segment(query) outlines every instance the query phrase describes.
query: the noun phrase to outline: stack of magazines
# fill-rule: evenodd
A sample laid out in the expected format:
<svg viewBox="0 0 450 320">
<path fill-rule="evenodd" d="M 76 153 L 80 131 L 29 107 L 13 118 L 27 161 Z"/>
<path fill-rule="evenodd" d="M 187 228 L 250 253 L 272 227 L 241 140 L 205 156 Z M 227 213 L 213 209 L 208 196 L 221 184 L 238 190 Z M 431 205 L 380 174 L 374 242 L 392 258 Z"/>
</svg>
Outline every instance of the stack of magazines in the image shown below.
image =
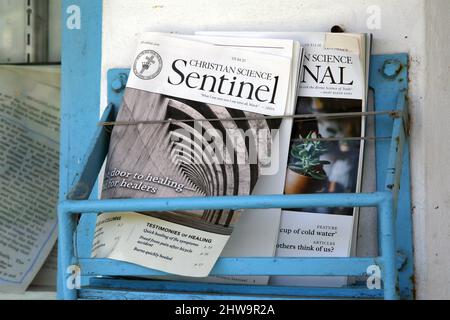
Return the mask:
<svg viewBox="0 0 450 320">
<path fill-rule="evenodd" d="M 365 34 L 321 33 L 260 33 L 200 32 L 195 35 L 148 33 L 142 35 L 135 56 L 130 59 L 131 70 L 123 100 L 112 134 L 102 189 L 102 199 L 202 197 L 289 194 L 340 193 L 360 193 L 364 148 L 365 122 L 363 117 L 347 117 L 344 113 L 360 113 L 367 110 L 368 67 L 370 54 L 370 37 Z M 356 208 L 301 208 L 286 210 L 277 209 L 234 210 L 225 209 L 166 212 L 103 213 L 98 216 L 91 257 L 116 259 L 169 273 L 164 279 L 224 283 L 290 285 L 341 286 L 346 284 L 347 278 L 334 279 L 294 277 L 210 277 L 210 273 L 219 257 L 347 257 L 355 248 L 358 213 Z"/>
</svg>

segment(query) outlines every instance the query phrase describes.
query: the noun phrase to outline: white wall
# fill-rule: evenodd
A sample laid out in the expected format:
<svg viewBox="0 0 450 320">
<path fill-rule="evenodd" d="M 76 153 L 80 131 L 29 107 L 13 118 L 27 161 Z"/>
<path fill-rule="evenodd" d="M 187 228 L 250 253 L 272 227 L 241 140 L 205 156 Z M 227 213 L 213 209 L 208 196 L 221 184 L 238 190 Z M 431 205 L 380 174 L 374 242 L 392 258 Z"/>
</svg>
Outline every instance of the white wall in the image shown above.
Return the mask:
<svg viewBox="0 0 450 320">
<path fill-rule="evenodd" d="M 426 20 L 428 21 L 426 32 L 427 62 L 426 92 L 424 101 L 423 126 L 423 151 L 425 159 L 423 169 L 425 173 L 424 190 L 426 194 L 422 208 L 416 212 L 416 236 L 418 249 L 417 256 L 417 278 L 419 285 L 419 296 L 430 298 L 450 298 L 450 217 L 449 213 L 450 205 L 450 180 L 448 173 L 450 154 L 450 146 L 447 139 L 450 134 L 449 122 L 450 118 L 450 15 L 450 0 L 432 0 L 427 2 Z"/>
<path fill-rule="evenodd" d="M 448 0 L 279 0 L 208 0 L 167 0 L 163 1 L 145 0 L 104 0 L 103 75 L 103 94 L 106 90 L 106 70 L 115 67 L 129 67 L 136 47 L 138 33 L 145 31 L 171 31 L 188 33 L 197 30 L 231 30 L 328 31 L 332 25 L 341 24 L 348 32 L 372 32 L 374 36 L 374 53 L 410 52 L 410 101 L 413 123 L 411 143 L 414 217 L 415 230 L 417 298 L 450 298 L 450 274 L 449 242 L 450 238 L 450 218 L 446 213 L 450 208 L 450 179 L 445 176 L 446 161 L 450 155 L 449 147 L 438 140 L 450 132 L 446 119 L 450 119 L 450 108 L 448 102 L 449 69 L 450 53 L 448 33 L 450 8 Z M 372 5 L 378 5 L 381 11 L 381 29 L 369 30 L 367 26 L 367 8 Z M 102 94 L 102 105 L 106 106 L 106 96 Z"/>
</svg>

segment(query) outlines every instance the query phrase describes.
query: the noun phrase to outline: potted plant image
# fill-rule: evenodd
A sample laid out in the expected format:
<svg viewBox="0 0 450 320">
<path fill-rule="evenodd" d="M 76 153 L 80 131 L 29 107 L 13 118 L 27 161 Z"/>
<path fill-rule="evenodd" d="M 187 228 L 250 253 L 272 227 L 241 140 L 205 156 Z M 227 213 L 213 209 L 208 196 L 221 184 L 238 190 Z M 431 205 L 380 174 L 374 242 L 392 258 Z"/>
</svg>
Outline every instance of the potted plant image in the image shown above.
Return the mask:
<svg viewBox="0 0 450 320">
<path fill-rule="evenodd" d="M 330 165 L 329 161 L 320 160 L 320 157 L 326 153 L 327 149 L 323 141 L 318 141 L 318 136 L 315 132 L 311 132 L 304 138 L 302 137 L 292 145 L 290 155 L 290 160 L 287 172 L 285 190 L 285 194 L 303 194 L 314 193 L 320 190 L 323 186 L 324 182 L 327 178 L 326 174 L 322 167 L 325 165 Z"/>
</svg>

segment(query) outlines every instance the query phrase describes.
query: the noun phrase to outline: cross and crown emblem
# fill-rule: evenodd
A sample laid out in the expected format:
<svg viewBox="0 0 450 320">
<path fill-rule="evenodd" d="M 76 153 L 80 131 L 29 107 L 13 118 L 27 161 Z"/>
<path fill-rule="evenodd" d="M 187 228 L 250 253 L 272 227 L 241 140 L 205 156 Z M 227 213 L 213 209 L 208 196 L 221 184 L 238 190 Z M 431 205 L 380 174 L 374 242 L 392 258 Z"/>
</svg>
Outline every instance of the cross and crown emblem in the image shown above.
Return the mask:
<svg viewBox="0 0 450 320">
<path fill-rule="evenodd" d="M 156 51 L 150 50 L 143 50 L 137 57 L 134 63 L 133 69 L 136 76 L 143 80 L 149 80 L 153 79 L 160 74 L 161 70 L 162 72 L 163 62 L 161 57 Z"/>
<path fill-rule="evenodd" d="M 145 61 L 143 63 L 142 61 L 142 65 L 141 74 L 142 74 L 150 68 L 150 66 L 156 63 L 154 54 L 153 56 L 152 54 L 150 57 L 148 56 L 145 57 Z"/>
</svg>

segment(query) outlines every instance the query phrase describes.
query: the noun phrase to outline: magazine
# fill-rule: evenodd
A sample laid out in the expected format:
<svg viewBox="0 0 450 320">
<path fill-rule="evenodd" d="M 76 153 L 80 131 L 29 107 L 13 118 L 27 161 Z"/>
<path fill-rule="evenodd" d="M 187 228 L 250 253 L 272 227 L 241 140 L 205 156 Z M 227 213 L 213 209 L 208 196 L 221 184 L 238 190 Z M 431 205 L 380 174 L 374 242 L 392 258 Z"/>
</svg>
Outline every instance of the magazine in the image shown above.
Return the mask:
<svg viewBox="0 0 450 320">
<path fill-rule="evenodd" d="M 357 193 L 361 191 L 361 187 L 364 153 L 364 140 L 346 140 L 345 138 L 365 137 L 365 117 L 321 117 L 313 121 L 298 121 L 294 126 L 285 190 L 285 194 L 330 193 Z M 365 34 L 322 34 L 316 33 L 304 36 L 302 43 L 305 47 L 305 61 L 300 84 L 297 114 L 339 114 L 365 112 L 367 108 L 368 82 L 369 40 Z M 290 257 L 349 257 L 352 253 L 355 243 L 359 208 L 299 208 L 295 210 L 283 210 L 280 228 L 280 235 L 277 247 L 277 256 Z M 337 287 L 346 285 L 349 280 L 345 277 L 271 277 L 271 285 Z"/>
<path fill-rule="evenodd" d="M 340 114 L 340 117 L 323 117 L 311 120 L 296 120 L 293 127 L 284 194 L 341 193 L 351 193 L 360 192 L 364 149 L 363 139 L 347 140 L 345 138 L 365 137 L 365 117 L 346 117 L 341 114 L 367 111 L 368 77 L 370 50 L 370 36 L 363 34 L 253 32 L 201 32 L 197 34 L 206 36 L 279 38 L 296 39 L 305 50 L 304 62 L 300 78 L 299 96 L 296 113 L 300 115 L 315 114 Z M 358 208 L 299 208 L 294 210 L 283 210 L 282 215 L 276 255 L 280 257 L 348 257 L 355 249 L 358 214 Z M 347 284 L 347 277 L 326 278 L 322 277 L 271 277 L 271 284 L 293 286 L 320 286 L 339 287 Z"/>
<path fill-rule="evenodd" d="M 112 134 L 102 191 L 102 199 L 202 197 L 250 195 L 258 188 L 258 183 L 266 176 L 276 175 L 279 167 L 277 158 L 280 146 L 280 134 L 281 118 L 295 110 L 287 107 L 293 86 L 291 82 L 297 80 L 292 57 L 210 44 L 196 40 L 157 33 L 145 33 L 140 42 L 121 107 Z M 172 274 L 190 277 L 207 277 L 230 237 L 241 213 L 237 210 L 216 209 L 212 210 L 189 210 L 170 212 L 106 213 L 98 217 L 92 252 L 93 258 L 109 258 L 133 263 Z M 294 40 L 282 40 L 285 48 L 300 48 Z M 266 115 L 280 117 L 267 119 Z M 280 176 L 281 186 L 285 177 Z"/>
</svg>

